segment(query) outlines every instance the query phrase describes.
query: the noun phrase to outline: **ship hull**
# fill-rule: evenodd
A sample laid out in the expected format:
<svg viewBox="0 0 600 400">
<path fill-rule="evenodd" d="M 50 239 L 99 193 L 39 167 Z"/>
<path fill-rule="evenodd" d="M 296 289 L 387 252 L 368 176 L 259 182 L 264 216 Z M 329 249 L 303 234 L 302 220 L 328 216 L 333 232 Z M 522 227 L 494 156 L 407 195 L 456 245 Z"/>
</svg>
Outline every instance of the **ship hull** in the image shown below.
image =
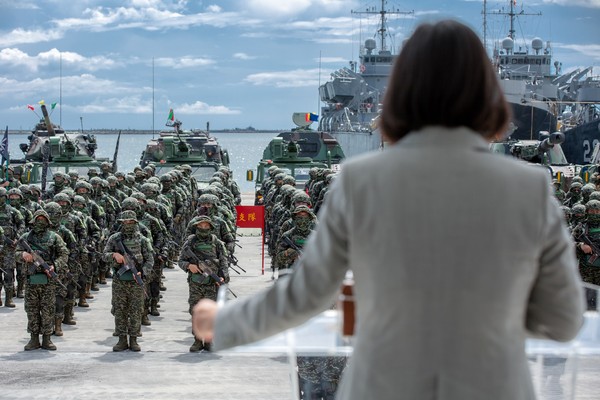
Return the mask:
<svg viewBox="0 0 600 400">
<path fill-rule="evenodd" d="M 382 140 L 378 130 L 370 132 L 345 132 L 341 131 L 335 132 L 329 132 L 338 142 L 342 148 L 346 157 L 346 158 L 355 156 L 367 152 L 380 150 L 382 146 L 381 147 Z"/>
<path fill-rule="evenodd" d="M 561 145 L 567 159 L 570 163 L 577 164 L 587 164 L 591 162 L 593 152 L 596 144 L 600 143 L 600 119 L 596 119 L 592 121 L 565 131 L 565 142 Z"/>
<path fill-rule="evenodd" d="M 540 131 L 555 132 L 557 125 L 557 120 L 555 116 L 548 111 L 538 107 L 511 102 L 512 114 L 512 121 L 516 129 L 510 136 L 514 139 L 523 140 L 538 140 Z M 568 162 L 572 162 L 569 158 Z"/>
</svg>

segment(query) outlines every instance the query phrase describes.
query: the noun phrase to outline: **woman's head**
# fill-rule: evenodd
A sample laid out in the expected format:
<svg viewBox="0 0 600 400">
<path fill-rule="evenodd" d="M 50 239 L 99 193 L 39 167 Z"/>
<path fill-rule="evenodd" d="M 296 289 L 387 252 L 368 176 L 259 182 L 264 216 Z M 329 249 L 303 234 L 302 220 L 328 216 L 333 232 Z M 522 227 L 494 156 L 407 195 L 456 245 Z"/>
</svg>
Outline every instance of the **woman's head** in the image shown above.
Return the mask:
<svg viewBox="0 0 600 400">
<path fill-rule="evenodd" d="M 456 21 L 446 20 L 435 23 L 428 23 L 420 25 L 404 45 L 395 63 L 385 97 L 380 124 L 383 135 L 394 143 L 410 132 L 428 126 L 437 125 L 451 127 L 466 126 L 488 138 L 505 133 L 510 117 L 510 109 L 505 99 L 492 66 L 479 38 L 470 28 Z"/>
</svg>

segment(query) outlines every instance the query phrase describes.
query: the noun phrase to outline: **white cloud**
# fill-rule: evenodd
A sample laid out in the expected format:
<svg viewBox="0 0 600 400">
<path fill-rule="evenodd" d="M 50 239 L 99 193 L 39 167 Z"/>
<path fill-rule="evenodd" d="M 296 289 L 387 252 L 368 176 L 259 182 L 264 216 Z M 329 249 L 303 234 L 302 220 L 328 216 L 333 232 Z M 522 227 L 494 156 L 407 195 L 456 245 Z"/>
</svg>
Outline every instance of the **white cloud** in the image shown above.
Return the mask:
<svg viewBox="0 0 600 400">
<path fill-rule="evenodd" d="M 178 114 L 186 114 L 190 115 L 196 114 L 209 115 L 227 115 L 240 114 L 239 110 L 232 109 L 222 105 L 212 106 L 206 103 L 199 101 L 197 101 L 191 104 L 185 103 L 174 107 L 177 111 Z"/>
<path fill-rule="evenodd" d="M 162 67 L 169 67 L 175 69 L 191 68 L 202 67 L 212 65 L 216 63 L 215 60 L 206 58 L 200 58 L 188 56 L 177 58 L 159 58 L 155 59 L 155 65 Z"/>
<path fill-rule="evenodd" d="M 314 58 L 315 62 L 328 63 L 337 63 L 337 64 L 341 63 L 345 63 L 349 61 L 349 60 L 346 59 L 341 57 L 323 57 L 319 58 Z"/>
<path fill-rule="evenodd" d="M 101 79 L 89 74 L 83 74 L 77 75 L 62 77 L 62 88 L 63 96 L 70 98 L 91 95 L 131 95 L 139 93 L 152 93 L 152 87 L 142 87 L 123 84 L 114 80 Z M 58 98 L 61 77 L 46 79 L 37 78 L 30 81 L 21 81 L 0 77 L 0 93 L 8 93 L 15 97 L 22 99 L 26 99 L 30 102 L 40 98 L 53 99 Z"/>
<path fill-rule="evenodd" d="M 40 67 L 44 67 L 53 64 L 59 64 L 62 54 L 62 63 L 72 69 L 76 68 L 89 71 L 94 71 L 102 69 L 112 69 L 119 65 L 113 60 L 102 56 L 86 57 L 74 52 L 61 52 L 55 48 L 48 51 L 39 53 L 37 56 L 32 56 L 16 48 L 5 48 L 0 51 L 0 65 L 6 65 L 16 67 L 22 66 L 32 71 L 38 71 Z"/>
<path fill-rule="evenodd" d="M 206 8 L 207 12 L 215 13 L 219 13 L 222 12 L 222 8 L 220 6 L 216 5 L 210 5 Z"/>
<path fill-rule="evenodd" d="M 280 88 L 293 87 L 300 87 L 317 86 L 319 82 L 319 68 L 313 69 L 300 69 L 289 71 L 271 72 L 267 72 L 252 74 L 247 76 L 243 81 L 259 86 L 272 86 Z M 321 70 L 321 76 L 327 76 L 330 71 Z"/>
<path fill-rule="evenodd" d="M 562 48 L 572 50 L 580 53 L 584 55 L 595 59 L 600 61 L 600 44 L 572 44 L 554 43 L 552 47 L 558 48 Z"/>
<path fill-rule="evenodd" d="M 248 55 L 248 54 L 241 52 L 239 53 L 237 53 L 233 54 L 233 57 L 241 60 L 252 60 L 257 58 L 258 57 Z"/>
<path fill-rule="evenodd" d="M 18 28 L 6 34 L 0 34 L 0 47 L 5 47 L 12 46 L 16 44 L 33 43 L 46 42 L 56 40 L 62 38 L 65 34 L 60 30 L 53 29 L 45 30 L 25 30 L 21 28 Z"/>
<path fill-rule="evenodd" d="M 347 0 L 264 0 L 246 0 L 243 5 L 251 12 L 260 15 L 267 15 L 273 17 L 287 17 L 297 15 L 313 9 L 321 13 L 335 12 L 344 9 L 348 9 L 349 5 Z"/>
<path fill-rule="evenodd" d="M 26 2 L 10 0 L 0 0 L 0 9 L 5 10 L 10 8 L 15 9 L 35 10 L 40 8 L 37 5 Z"/>
<path fill-rule="evenodd" d="M 128 96 L 126 97 L 117 97 L 96 99 L 93 103 L 77 106 L 66 106 L 65 109 L 69 109 L 83 113 L 99 114 L 100 113 L 123 114 L 152 114 L 152 103 L 151 99 L 144 99 L 140 96 Z"/>
<path fill-rule="evenodd" d="M 556 4 L 558 5 L 571 7 L 576 6 L 584 7 L 589 8 L 600 8 L 600 0 L 543 0 L 544 3 Z"/>
</svg>

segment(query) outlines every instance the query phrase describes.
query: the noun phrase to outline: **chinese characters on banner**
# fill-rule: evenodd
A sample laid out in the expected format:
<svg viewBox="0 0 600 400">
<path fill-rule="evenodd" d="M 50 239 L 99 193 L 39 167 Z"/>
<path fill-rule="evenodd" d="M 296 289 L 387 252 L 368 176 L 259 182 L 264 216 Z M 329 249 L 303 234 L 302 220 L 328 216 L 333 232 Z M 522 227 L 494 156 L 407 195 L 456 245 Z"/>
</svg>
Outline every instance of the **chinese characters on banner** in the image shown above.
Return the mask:
<svg viewBox="0 0 600 400">
<path fill-rule="evenodd" d="M 236 226 L 240 228 L 261 228 L 262 244 L 262 274 L 264 275 L 264 206 L 236 206 L 237 216 Z"/>
</svg>

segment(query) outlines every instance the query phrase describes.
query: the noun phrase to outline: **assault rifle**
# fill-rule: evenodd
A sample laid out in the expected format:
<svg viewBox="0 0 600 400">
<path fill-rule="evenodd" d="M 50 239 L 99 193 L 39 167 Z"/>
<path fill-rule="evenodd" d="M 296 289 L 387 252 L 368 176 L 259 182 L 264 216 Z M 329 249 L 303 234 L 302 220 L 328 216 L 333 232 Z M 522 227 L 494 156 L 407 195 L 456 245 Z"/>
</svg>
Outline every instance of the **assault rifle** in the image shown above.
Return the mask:
<svg viewBox="0 0 600 400">
<path fill-rule="evenodd" d="M 576 237 L 577 240 L 582 242 L 587 245 L 592 249 L 592 253 L 587 261 L 592 265 L 600 256 L 600 248 L 589 238 L 587 226 L 585 227 L 582 226 L 582 223 L 579 223 L 574 230 L 574 232 L 580 232 Z"/>
<path fill-rule="evenodd" d="M 48 264 L 37 252 L 33 250 L 27 241 L 21 238 L 18 241 L 23 247 L 27 253 L 30 253 L 33 257 L 33 263 L 35 267 L 34 270 L 41 267 L 46 275 L 50 278 L 55 280 L 63 289 L 68 290 L 66 286 L 61 282 L 57 273 Z"/>
<path fill-rule="evenodd" d="M 130 252 L 128 248 L 126 248 L 122 240 L 116 240 L 116 244 L 120 253 L 123 257 L 125 262 L 124 262 L 122 267 L 117 271 L 117 276 L 120 277 L 129 270 L 132 273 L 133 277 L 136 282 L 142 289 L 144 293 L 144 297 L 148 297 L 144 285 L 144 283 L 140 275 L 138 275 L 138 271 L 136 267 L 136 262 L 134 257 Z"/>
<path fill-rule="evenodd" d="M 282 236 L 281 239 L 286 244 L 291 248 L 296 251 L 300 254 L 302 253 L 302 249 L 297 246 L 288 236 Z"/>
<path fill-rule="evenodd" d="M 238 260 L 233 254 L 229 254 L 231 255 L 228 255 L 228 260 L 230 263 L 230 264 L 234 265 L 241 270 L 246 273 L 247 272 L 243 267 L 239 266 L 238 261 Z M 235 269 L 234 270 L 235 272 Z M 239 272 L 238 273 L 239 275 Z"/>
<path fill-rule="evenodd" d="M 202 275 L 212 278 L 215 283 L 219 286 L 223 283 L 223 278 L 219 277 L 214 273 L 208 273 L 203 270 L 200 266 L 202 264 L 207 264 L 212 262 L 210 260 L 206 260 L 202 261 L 190 248 L 186 248 L 182 255 L 187 255 L 191 257 L 195 260 Z M 237 295 L 227 286 L 227 290 L 237 299 Z"/>
</svg>

